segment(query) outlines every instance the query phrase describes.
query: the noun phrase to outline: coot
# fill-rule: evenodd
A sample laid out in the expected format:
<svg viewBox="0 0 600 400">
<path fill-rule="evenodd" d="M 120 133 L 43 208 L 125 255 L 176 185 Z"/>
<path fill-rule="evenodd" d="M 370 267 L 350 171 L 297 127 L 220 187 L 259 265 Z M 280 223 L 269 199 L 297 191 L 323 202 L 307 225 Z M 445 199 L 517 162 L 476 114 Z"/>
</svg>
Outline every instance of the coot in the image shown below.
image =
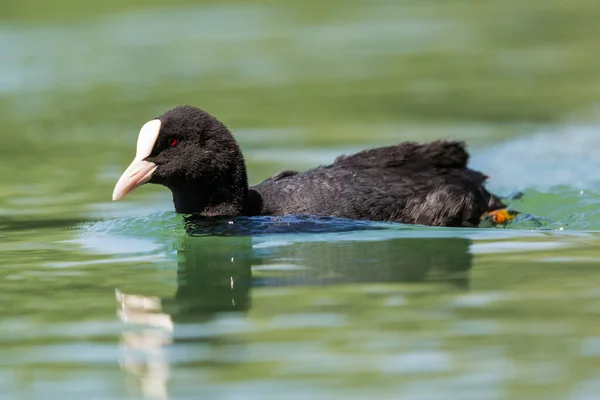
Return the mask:
<svg viewBox="0 0 600 400">
<path fill-rule="evenodd" d="M 503 211 L 506 207 L 499 198 L 486 190 L 483 184 L 488 176 L 466 167 L 469 157 L 463 142 L 439 140 L 424 144 L 409 142 L 362 151 L 352 155 L 341 155 L 330 165 L 322 166 L 303 172 L 283 171 L 255 186 L 249 187 L 244 158 L 236 141 L 225 125 L 203 110 L 189 106 L 179 106 L 146 123 L 140 130 L 135 159 L 119 179 L 113 193 L 113 200 L 120 199 L 144 183 L 156 183 L 168 187 L 172 192 L 176 212 L 209 216 L 239 216 L 301 214 L 347 218 L 361 220 L 390 221 L 438 226 L 475 227 L 485 217 L 510 218 L 515 214 Z"/>
</svg>

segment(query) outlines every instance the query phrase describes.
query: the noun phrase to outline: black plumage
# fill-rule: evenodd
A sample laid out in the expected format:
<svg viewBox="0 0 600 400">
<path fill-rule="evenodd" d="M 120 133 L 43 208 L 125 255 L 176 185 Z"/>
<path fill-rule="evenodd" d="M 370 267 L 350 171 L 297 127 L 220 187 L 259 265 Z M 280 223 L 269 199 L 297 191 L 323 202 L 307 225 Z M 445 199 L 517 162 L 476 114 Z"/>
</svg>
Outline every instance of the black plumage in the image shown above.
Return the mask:
<svg viewBox="0 0 600 400">
<path fill-rule="evenodd" d="M 499 199 L 484 188 L 486 176 L 467 167 L 469 157 L 463 142 L 438 140 L 425 144 L 410 142 L 367 150 L 351 155 L 338 157 L 333 164 L 319 167 L 303 172 L 283 171 L 257 185 L 249 187 L 243 155 L 234 137 L 223 124 L 203 110 L 189 106 L 179 106 L 158 117 L 162 123 L 158 138 L 150 155 L 145 159 L 158 165 L 149 182 L 165 185 L 172 191 L 176 212 L 193 213 L 209 216 L 308 214 L 367 220 L 386 221 L 443 226 L 476 226 L 487 212 L 506 207 Z"/>
</svg>

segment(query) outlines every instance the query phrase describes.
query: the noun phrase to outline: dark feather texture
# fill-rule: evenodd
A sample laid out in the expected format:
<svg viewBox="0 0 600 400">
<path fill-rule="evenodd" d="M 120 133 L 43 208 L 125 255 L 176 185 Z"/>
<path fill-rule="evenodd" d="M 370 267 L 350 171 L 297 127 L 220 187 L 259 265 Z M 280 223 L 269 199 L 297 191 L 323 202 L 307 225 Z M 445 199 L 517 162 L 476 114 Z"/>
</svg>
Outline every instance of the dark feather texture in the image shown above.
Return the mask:
<svg viewBox="0 0 600 400">
<path fill-rule="evenodd" d="M 162 184 L 170 188 L 173 194 L 176 211 L 183 213 L 196 213 L 209 216 L 308 214 L 366 220 L 388 221 L 443 226 L 476 226 L 486 212 L 505 207 L 501 201 L 484 188 L 485 174 L 466 168 L 469 157 L 463 142 L 449 141 L 435 141 L 425 144 L 410 142 L 362 151 L 356 154 L 338 157 L 333 164 L 319 167 L 303 172 L 283 171 L 255 186 L 248 188 L 244 158 L 236 141 L 224 125 L 204 111 L 187 105 L 169 111 L 159 117 L 162 122 L 159 138 L 148 160 L 157 164 L 158 168 L 150 182 Z M 175 137 L 182 143 L 175 148 L 169 148 L 168 144 Z"/>
</svg>

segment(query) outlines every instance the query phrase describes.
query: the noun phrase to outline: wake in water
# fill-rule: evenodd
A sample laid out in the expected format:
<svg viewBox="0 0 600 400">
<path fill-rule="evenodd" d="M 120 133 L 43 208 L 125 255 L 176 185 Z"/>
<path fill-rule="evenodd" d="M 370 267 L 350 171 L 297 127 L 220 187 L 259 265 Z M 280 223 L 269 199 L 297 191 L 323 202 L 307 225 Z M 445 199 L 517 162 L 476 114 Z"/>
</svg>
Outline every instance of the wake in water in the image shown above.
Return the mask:
<svg viewBox="0 0 600 400">
<path fill-rule="evenodd" d="M 497 144 L 488 148 L 472 150 L 472 167 L 489 172 L 492 177 L 488 185 L 492 191 L 508 193 L 522 193 L 509 201 L 509 207 L 523 213 L 507 226 L 513 229 L 569 230 L 600 230 L 600 184 L 597 173 L 600 157 L 600 137 L 596 126 L 571 126 L 552 131 L 546 131 Z"/>
<path fill-rule="evenodd" d="M 165 236 L 173 236 L 176 232 L 181 231 L 183 217 L 173 212 L 158 212 L 143 216 L 136 216 L 89 222 L 77 226 L 76 229 L 86 233 L 102 234 L 125 235 L 136 234 L 140 236 L 156 237 Z"/>
<path fill-rule="evenodd" d="M 524 191 L 522 197 L 510 202 L 510 208 L 523 212 L 506 226 L 511 229 L 552 230 L 600 230 L 600 195 L 594 192 L 574 189 L 572 187 L 558 186 L 545 191 L 532 189 Z"/>
</svg>

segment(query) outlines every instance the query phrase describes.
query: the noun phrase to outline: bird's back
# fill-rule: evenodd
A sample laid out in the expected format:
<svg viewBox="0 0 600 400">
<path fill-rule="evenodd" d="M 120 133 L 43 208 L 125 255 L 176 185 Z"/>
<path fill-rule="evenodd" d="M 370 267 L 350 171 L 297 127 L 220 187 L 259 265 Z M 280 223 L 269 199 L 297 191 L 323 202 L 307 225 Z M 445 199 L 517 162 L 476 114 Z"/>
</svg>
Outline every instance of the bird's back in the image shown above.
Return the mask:
<svg viewBox="0 0 600 400">
<path fill-rule="evenodd" d="M 357 219 L 411 223 L 444 226 L 473 226 L 478 224 L 481 217 L 485 212 L 504 207 L 498 198 L 487 191 L 483 186 L 486 176 L 467 167 L 469 157 L 463 142 L 449 141 L 436 141 L 426 144 L 407 142 L 396 145 L 367 150 L 351 155 L 338 157 L 333 164 L 298 173 L 286 170 L 251 188 L 252 213 L 273 215 L 292 214 L 310 214 Z"/>
</svg>

